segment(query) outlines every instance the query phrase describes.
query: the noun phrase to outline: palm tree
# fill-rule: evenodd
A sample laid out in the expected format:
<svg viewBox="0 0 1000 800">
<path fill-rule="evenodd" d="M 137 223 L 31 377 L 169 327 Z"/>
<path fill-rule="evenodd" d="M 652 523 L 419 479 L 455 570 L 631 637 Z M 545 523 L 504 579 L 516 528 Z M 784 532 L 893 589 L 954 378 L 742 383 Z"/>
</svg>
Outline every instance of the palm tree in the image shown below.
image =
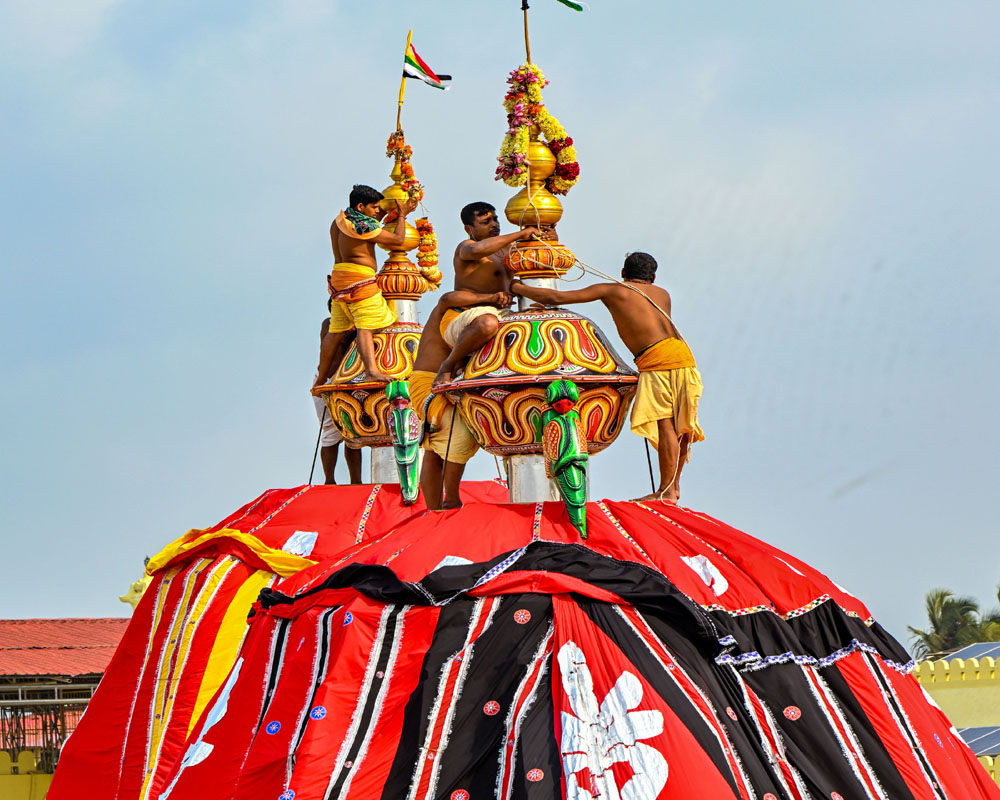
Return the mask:
<svg viewBox="0 0 1000 800">
<path fill-rule="evenodd" d="M 953 650 L 984 639 L 979 638 L 981 634 L 995 632 L 1000 639 L 1000 614 L 995 620 L 993 614 L 981 619 L 978 604 L 974 598 L 956 596 L 948 589 L 933 589 L 924 598 L 930 628 L 926 631 L 907 626 L 914 640 L 913 653 L 919 658 Z M 985 639 L 992 642 L 998 639 Z"/>
</svg>

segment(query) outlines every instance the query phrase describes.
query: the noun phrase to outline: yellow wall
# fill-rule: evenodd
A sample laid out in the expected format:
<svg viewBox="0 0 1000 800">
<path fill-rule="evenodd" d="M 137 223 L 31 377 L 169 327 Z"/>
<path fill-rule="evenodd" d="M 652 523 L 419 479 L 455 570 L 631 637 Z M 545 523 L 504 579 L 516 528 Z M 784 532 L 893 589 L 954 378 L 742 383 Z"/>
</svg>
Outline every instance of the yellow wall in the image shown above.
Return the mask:
<svg viewBox="0 0 1000 800">
<path fill-rule="evenodd" d="M 915 674 L 922 686 L 957 728 L 991 726 L 1000 726 L 1000 676 L 995 659 L 988 657 L 981 659 L 955 659 L 920 663 Z M 983 756 L 978 759 L 992 778 L 1000 784 L 1000 757 L 994 758 Z"/>
<path fill-rule="evenodd" d="M 0 800 L 43 800 L 53 778 L 52 774 L 0 774 Z"/>
<path fill-rule="evenodd" d="M 982 659 L 957 659 L 920 663 L 915 673 L 919 681 L 956 727 L 1000 726 L 1000 677 L 995 659 L 987 657 Z"/>
</svg>

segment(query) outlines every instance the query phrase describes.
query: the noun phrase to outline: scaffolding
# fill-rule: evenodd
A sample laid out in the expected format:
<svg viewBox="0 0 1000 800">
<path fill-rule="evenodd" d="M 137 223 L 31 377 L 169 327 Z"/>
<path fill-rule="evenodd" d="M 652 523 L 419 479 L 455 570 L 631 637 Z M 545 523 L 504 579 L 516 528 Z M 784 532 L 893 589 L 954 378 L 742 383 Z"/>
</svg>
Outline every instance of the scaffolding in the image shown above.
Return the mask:
<svg viewBox="0 0 1000 800">
<path fill-rule="evenodd" d="M 84 675 L 72 679 L 46 678 L 33 679 L 19 676 L 0 677 L 0 751 L 7 751 L 13 761 L 17 761 L 21 753 L 28 751 L 34 754 L 35 772 L 54 772 L 62 746 L 77 725 L 100 680 L 100 675 Z"/>
</svg>

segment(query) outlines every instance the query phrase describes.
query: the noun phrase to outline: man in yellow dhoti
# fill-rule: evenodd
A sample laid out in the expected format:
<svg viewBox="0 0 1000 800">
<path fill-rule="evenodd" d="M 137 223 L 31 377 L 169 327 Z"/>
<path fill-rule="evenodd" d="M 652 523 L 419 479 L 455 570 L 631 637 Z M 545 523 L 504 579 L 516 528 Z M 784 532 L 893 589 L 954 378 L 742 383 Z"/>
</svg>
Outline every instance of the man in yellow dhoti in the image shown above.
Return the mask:
<svg viewBox="0 0 1000 800">
<path fill-rule="evenodd" d="M 451 351 L 445 337 L 448 327 L 460 309 L 471 307 L 505 308 L 510 305 L 510 296 L 504 292 L 486 293 L 458 290 L 442 294 L 424 327 L 412 371 L 408 379 L 411 404 L 425 424 L 426 435 L 422 445 L 425 451 L 420 477 L 421 487 L 427 507 L 432 510 L 461 507 L 460 483 L 466 464 L 480 447 L 449 399 L 444 394 L 432 394 L 432 386 L 435 375 Z"/>
<path fill-rule="evenodd" d="M 376 282 L 377 265 L 374 250 L 376 244 L 392 248 L 401 247 L 406 236 L 405 216 L 416 207 L 416 203 L 397 204 L 398 216 L 393 233 L 386 230 L 379 224 L 386 212 L 381 208 L 382 194 L 367 185 L 355 185 L 350 194 L 348 207 L 339 214 L 331 226 L 330 233 L 335 262 L 330 281 L 334 290 L 329 331 L 323 342 L 316 386 L 325 383 L 336 368 L 332 358 L 345 332 L 357 328 L 357 348 L 370 380 L 387 382 L 392 379 L 380 371 L 375 361 L 372 332 L 393 324 L 397 317 L 384 298 Z"/>
<path fill-rule="evenodd" d="M 526 286 L 518 281 L 512 285 L 512 293 L 548 305 L 599 300 L 608 308 L 624 343 L 634 355 L 640 378 L 631 416 L 631 430 L 648 440 L 657 448 L 660 472 L 659 487 L 641 500 L 661 499 L 675 504 L 679 498 L 679 480 L 683 466 L 689 458 L 689 444 L 705 439 L 697 418 L 697 405 L 702 392 L 702 382 L 691 350 L 679 334 L 670 317 L 671 299 L 666 291 L 653 285 L 657 264 L 651 255 L 637 252 L 627 255 L 622 272 L 623 282 L 597 284 L 576 291 L 559 291 Z"/>
</svg>

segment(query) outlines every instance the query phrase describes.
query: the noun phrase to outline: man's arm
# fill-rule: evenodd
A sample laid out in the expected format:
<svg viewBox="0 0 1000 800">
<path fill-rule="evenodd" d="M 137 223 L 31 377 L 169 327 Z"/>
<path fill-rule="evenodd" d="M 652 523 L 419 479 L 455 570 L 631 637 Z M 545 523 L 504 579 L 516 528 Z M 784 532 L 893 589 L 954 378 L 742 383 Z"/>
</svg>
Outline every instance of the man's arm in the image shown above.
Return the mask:
<svg viewBox="0 0 1000 800">
<path fill-rule="evenodd" d="M 510 233 L 488 238 L 480 241 L 467 240 L 460 244 L 456 252 L 459 259 L 471 262 L 490 256 L 514 242 L 529 239 L 533 236 L 541 234 L 539 230 L 533 227 L 529 227 L 522 230 L 516 231 Z"/>
<path fill-rule="evenodd" d="M 384 229 L 373 239 L 376 244 L 383 245 L 389 248 L 398 248 L 402 246 L 404 242 L 406 234 L 406 224 L 405 219 L 407 214 L 415 209 L 417 205 L 415 201 L 409 200 L 406 204 L 402 204 L 397 201 L 396 204 L 398 215 L 394 231 L 391 233 Z"/>
<path fill-rule="evenodd" d="M 618 288 L 618 284 L 612 283 L 599 283 L 580 289 L 568 291 L 562 291 L 540 287 L 528 286 L 518 280 L 512 284 L 511 290 L 513 294 L 524 297 L 544 305 L 560 305 L 595 301 L 602 300 L 610 293 Z"/>
<path fill-rule="evenodd" d="M 511 303 L 511 297 L 507 292 L 485 293 L 477 292 L 469 290 L 457 289 L 439 296 L 438 307 L 491 305 L 501 308 L 508 308 Z"/>
</svg>

